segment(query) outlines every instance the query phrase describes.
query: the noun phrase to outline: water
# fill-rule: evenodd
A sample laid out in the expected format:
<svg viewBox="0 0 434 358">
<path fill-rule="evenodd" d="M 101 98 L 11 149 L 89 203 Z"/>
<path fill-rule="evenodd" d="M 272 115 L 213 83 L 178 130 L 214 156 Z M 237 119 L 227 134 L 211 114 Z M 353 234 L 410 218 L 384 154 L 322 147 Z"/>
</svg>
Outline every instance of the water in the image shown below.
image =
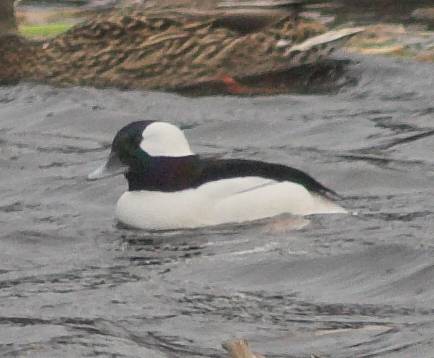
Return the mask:
<svg viewBox="0 0 434 358">
<path fill-rule="evenodd" d="M 338 93 L 237 98 L 221 96 L 194 98 L 168 94 L 82 88 L 61 89 L 31 84 L 0 87 L 0 297 L 0 356 L 8 357 L 227 357 L 220 346 L 223 341 L 237 337 L 248 338 L 253 349 L 269 357 L 309 357 L 312 352 L 322 357 L 434 357 L 434 182 L 434 66 L 394 59 L 353 57 L 348 70 L 358 83 L 342 88 Z M 137 119 L 169 120 L 183 127 L 196 152 L 279 162 L 302 169 L 345 196 L 343 205 L 353 211 L 353 215 L 312 216 L 308 224 L 287 217 L 248 224 L 184 231 L 154 233 L 129 230 L 116 226 L 113 215 L 115 202 L 127 186 L 121 177 L 88 183 L 84 177 L 105 159 L 113 134 L 124 124 Z M 295 220 L 300 229 L 288 230 L 280 221 Z"/>
</svg>

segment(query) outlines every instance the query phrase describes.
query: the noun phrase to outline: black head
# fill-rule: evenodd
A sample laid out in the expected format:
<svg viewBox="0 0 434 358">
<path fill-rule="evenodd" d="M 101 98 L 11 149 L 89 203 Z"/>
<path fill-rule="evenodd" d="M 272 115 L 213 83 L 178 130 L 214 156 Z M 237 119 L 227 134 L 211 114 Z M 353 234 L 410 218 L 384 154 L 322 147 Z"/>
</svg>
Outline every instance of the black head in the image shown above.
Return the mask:
<svg viewBox="0 0 434 358">
<path fill-rule="evenodd" d="M 143 170 L 146 163 L 149 159 L 149 154 L 140 147 L 143 140 L 143 134 L 147 126 L 155 122 L 151 121 L 136 121 L 127 125 L 120 130 L 118 132 L 114 138 L 112 144 L 110 157 L 116 157 L 122 166 L 126 166 L 131 171 L 138 171 Z"/>
<path fill-rule="evenodd" d="M 152 121 L 137 121 L 129 124 L 120 129 L 113 140 L 110 154 L 107 163 L 90 174 L 87 179 L 97 179 L 122 173 L 133 172 L 137 173 L 146 171 L 150 161 L 154 158 L 161 157 L 174 157 L 178 158 L 192 155 L 189 145 L 182 131 L 177 127 L 169 123 Z"/>
</svg>

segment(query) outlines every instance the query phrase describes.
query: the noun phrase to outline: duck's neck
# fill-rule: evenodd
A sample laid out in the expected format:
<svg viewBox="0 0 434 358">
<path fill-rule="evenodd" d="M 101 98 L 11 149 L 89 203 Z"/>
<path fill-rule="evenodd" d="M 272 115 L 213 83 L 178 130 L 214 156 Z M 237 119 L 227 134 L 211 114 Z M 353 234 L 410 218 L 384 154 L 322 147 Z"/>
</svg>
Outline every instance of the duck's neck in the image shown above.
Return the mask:
<svg viewBox="0 0 434 358">
<path fill-rule="evenodd" d="M 196 179 L 200 174 L 199 158 L 195 155 L 181 157 L 152 157 L 141 170 L 130 170 L 125 175 L 128 182 L 128 191 L 157 191 L 170 192 L 184 190 L 194 186 Z"/>
</svg>

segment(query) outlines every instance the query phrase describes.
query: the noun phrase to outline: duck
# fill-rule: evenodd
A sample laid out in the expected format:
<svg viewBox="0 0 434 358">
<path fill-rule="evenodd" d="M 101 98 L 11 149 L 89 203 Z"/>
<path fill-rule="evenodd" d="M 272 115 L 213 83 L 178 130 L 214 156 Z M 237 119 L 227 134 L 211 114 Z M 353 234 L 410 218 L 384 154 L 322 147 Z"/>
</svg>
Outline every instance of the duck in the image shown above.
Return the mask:
<svg viewBox="0 0 434 358">
<path fill-rule="evenodd" d="M 5 64 L 14 74 L 15 78 L 49 83 L 61 86 L 81 85 L 97 87 L 113 87 L 127 89 L 155 90 L 181 92 L 188 88 L 222 85 L 232 94 L 248 92 L 243 86 L 237 86 L 234 82 L 283 72 L 298 66 L 318 63 L 353 36 L 362 31 L 361 26 L 329 31 L 321 23 L 298 16 L 298 12 L 291 10 L 294 1 L 279 1 L 277 6 L 272 6 L 266 2 L 240 2 L 236 7 L 226 3 L 209 9 L 135 7 L 103 11 L 54 38 L 37 42 L 24 41 L 27 49 L 21 57 L 3 54 Z M 290 3 L 286 8 L 282 3 Z"/>
<path fill-rule="evenodd" d="M 182 130 L 175 125 L 167 122 L 143 120 L 130 123 L 119 130 L 112 141 L 110 153 L 106 162 L 89 174 L 87 178 L 91 181 L 116 175 L 123 174 L 128 182 L 128 190 L 123 193 L 117 202 L 116 215 L 117 221 L 128 227 L 149 230 L 165 230 L 188 229 L 234 223 L 242 223 L 277 216 L 285 213 L 300 216 L 316 214 L 334 214 L 347 212 L 344 208 L 335 202 L 339 195 L 302 171 L 282 164 L 244 159 L 226 159 L 199 155 L 192 152 L 190 145 Z"/>
</svg>

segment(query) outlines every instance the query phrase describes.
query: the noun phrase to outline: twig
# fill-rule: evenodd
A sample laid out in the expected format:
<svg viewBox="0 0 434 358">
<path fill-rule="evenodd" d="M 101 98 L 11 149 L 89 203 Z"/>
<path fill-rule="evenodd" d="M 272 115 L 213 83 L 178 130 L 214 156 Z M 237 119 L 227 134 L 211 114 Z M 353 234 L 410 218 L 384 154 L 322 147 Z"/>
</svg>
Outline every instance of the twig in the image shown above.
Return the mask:
<svg viewBox="0 0 434 358">
<path fill-rule="evenodd" d="M 230 358 L 265 358 L 264 356 L 257 353 L 253 353 L 250 349 L 248 345 L 248 341 L 239 339 L 225 342 L 222 345 L 223 348 L 229 352 Z"/>
</svg>

